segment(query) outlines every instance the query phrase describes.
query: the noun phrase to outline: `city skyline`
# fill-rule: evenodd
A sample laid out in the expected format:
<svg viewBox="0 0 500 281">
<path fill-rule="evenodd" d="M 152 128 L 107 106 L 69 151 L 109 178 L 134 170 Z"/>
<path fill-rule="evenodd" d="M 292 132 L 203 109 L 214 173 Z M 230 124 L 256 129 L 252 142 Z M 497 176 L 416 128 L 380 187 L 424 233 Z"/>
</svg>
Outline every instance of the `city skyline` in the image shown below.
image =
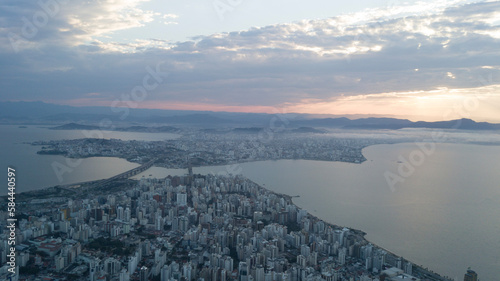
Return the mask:
<svg viewBox="0 0 500 281">
<path fill-rule="evenodd" d="M 308 0 L 202 0 L 180 1 L 144 0 L 7 0 L 0 3 L 0 124 L 4 188 L 0 193 L 4 206 L 0 213 L 0 280 L 144 281 L 201 280 L 276 281 L 368 281 L 375 280 L 470 281 L 498 279 L 500 260 L 496 246 L 500 235 L 500 172 L 500 51 L 500 0 L 356 0 L 347 1 Z"/>
</svg>

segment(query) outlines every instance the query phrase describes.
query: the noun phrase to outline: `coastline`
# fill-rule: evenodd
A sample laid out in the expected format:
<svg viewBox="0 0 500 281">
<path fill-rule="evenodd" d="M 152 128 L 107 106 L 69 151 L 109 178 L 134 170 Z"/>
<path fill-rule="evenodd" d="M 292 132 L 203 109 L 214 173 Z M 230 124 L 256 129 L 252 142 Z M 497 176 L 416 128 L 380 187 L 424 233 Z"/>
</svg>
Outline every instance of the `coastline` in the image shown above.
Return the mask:
<svg viewBox="0 0 500 281">
<path fill-rule="evenodd" d="M 54 186 L 36 190 L 26 191 L 18 194 L 18 195 L 23 194 L 19 198 L 21 204 L 27 204 L 33 200 L 46 200 L 55 203 L 66 196 L 77 195 L 85 188 L 101 183 L 109 183 L 114 180 L 118 180 L 117 176 L 102 180 L 82 182 L 64 186 Z M 253 183 L 262 189 L 268 192 L 284 199 L 295 206 L 299 210 L 306 210 L 307 212 L 307 216 L 314 220 L 324 222 L 327 227 L 331 227 L 333 229 L 341 229 L 345 227 L 328 221 L 317 216 L 308 211 L 293 201 L 294 196 L 273 191 L 255 182 L 244 176 L 243 177 L 247 180 Z M 365 238 L 367 233 L 359 229 L 346 227 L 356 235 L 362 238 L 367 244 L 369 243 L 375 247 L 388 253 L 388 260 L 395 260 L 402 257 L 385 248 L 381 247 Z M 434 279 L 430 279 L 428 280 L 453 281 L 450 279 L 427 269 L 422 265 L 418 265 L 412 262 L 415 272 L 434 276 Z M 128 176 L 127 180 L 139 181 L 135 179 L 130 179 Z M 1 198 L 6 200 L 7 196 L 1 196 Z M 129 172 L 121 173 L 120 176 Z M 404 260 L 411 262 L 405 258 Z"/>
<path fill-rule="evenodd" d="M 284 194 L 280 194 L 280 195 L 284 197 L 287 196 L 293 199 L 293 196 L 291 196 Z M 313 217 L 318 217 L 310 213 L 308 214 Z M 408 142 L 408 144 L 413 145 L 411 144 L 415 144 L 411 142 Z M 385 251 L 390 252 L 385 249 L 386 248 L 378 247 L 384 249 Z M 259 185 L 260 186 L 267 189 L 265 186 Z M 471 144 L 473 145 L 480 145 L 478 144 Z M 294 201 L 294 205 L 296 205 L 297 207 L 297 205 Z M 372 231 L 370 231 L 370 234 L 374 232 Z M 328 222 L 324 221 L 326 220 L 321 220 L 326 222 L 327 224 Z M 314 208 L 311 208 L 311 212 L 312 210 Z M 466 144 L 469 145 L 471 145 L 470 144 Z M 333 224 L 331 223 L 329 223 L 329 224 Z M 369 241 L 369 239 L 366 240 Z M 338 162 L 340 161 L 335 161 Z M 272 192 L 275 193 L 277 192 Z M 421 263 L 423 262 L 418 262 Z M 377 145 L 379 145 L 378 143 Z M 329 160 L 328 162 L 330 162 Z M 206 167 L 205 165 L 204 167 Z M 276 193 L 278 194 L 280 193 Z M 302 209 L 301 207 L 300 209 Z M 333 223 L 334 224 L 334 221 Z"/>
<path fill-rule="evenodd" d="M 245 177 L 246 179 L 260 187 L 268 192 L 276 195 L 276 196 L 285 198 L 289 202 L 295 206 L 299 210 L 306 210 L 308 216 L 319 221 L 325 222 L 326 226 L 330 227 L 334 229 L 340 229 L 346 226 L 335 225 L 337 224 L 324 220 L 317 216 L 312 214 L 305 209 L 297 205 L 293 200 L 294 196 L 286 194 L 275 192 L 249 179 Z M 443 276 L 438 273 L 432 271 L 422 265 L 419 265 L 409 260 L 404 259 L 412 263 L 415 271 L 421 274 L 427 274 L 435 278 L 431 280 L 454 281 L 454 280 L 446 276 Z M 369 234 L 361 230 L 349 227 L 345 227 L 351 231 L 363 238 L 364 241 L 386 252 L 394 258 L 399 258 L 403 259 L 401 256 L 368 240 L 364 237 Z"/>
</svg>

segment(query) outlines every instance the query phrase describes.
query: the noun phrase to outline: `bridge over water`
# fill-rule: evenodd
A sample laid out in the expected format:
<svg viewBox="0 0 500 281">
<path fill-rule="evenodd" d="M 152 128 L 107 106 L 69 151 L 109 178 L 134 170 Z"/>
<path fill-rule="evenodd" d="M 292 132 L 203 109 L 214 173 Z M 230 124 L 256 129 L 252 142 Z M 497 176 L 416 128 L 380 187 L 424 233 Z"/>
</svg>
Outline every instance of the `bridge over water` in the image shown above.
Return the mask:
<svg viewBox="0 0 500 281">
<path fill-rule="evenodd" d="M 64 185 L 58 187 L 73 192 L 78 191 L 80 191 L 74 187 L 85 185 L 88 186 L 95 186 L 104 185 L 116 180 L 125 179 L 132 177 L 152 167 L 156 160 L 156 158 L 145 163 L 140 166 L 122 173 L 114 176 L 110 178 L 92 181 L 83 182 Z"/>
</svg>

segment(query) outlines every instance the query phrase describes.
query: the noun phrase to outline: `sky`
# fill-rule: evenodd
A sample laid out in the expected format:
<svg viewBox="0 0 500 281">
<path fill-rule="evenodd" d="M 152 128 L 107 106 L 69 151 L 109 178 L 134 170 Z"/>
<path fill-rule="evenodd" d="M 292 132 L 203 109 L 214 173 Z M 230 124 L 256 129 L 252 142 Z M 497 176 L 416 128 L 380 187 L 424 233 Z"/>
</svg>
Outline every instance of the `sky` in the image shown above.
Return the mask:
<svg viewBox="0 0 500 281">
<path fill-rule="evenodd" d="M 113 108 L 122 107 L 249 112 L 385 116 L 430 121 L 463 118 L 500 123 L 500 1 L 476 1 L 456 0 L 434 1 L 361 0 L 341 1 L 312 0 L 308 1 L 284 0 L 189 0 L 183 1 L 161 0 L 5 0 L 0 3 L 0 101 L 36 101 L 77 106 L 99 105 Z"/>
</svg>

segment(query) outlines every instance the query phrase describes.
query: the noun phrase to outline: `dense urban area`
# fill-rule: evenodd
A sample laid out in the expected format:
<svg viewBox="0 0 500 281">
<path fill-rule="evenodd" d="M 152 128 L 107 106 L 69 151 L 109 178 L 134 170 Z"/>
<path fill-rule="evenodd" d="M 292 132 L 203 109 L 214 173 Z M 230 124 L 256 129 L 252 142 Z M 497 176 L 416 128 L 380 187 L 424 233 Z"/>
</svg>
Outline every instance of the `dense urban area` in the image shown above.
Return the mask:
<svg viewBox="0 0 500 281">
<path fill-rule="evenodd" d="M 0 280 L 106 280 L 110 281 L 149 280 L 169 281 L 174 280 L 313 281 L 317 280 L 342 281 L 451 280 L 414 264 L 367 241 L 362 231 L 329 224 L 293 204 L 291 196 L 274 193 L 239 175 L 193 175 L 192 166 L 218 165 L 270 159 L 304 159 L 360 163 L 366 160 L 361 152 L 362 148 L 377 143 L 389 143 L 388 139 L 336 138 L 323 135 L 274 135 L 268 139 L 256 134 L 207 134 L 183 135 L 176 139 L 160 141 L 128 141 L 113 139 L 84 139 L 31 142 L 40 147 L 39 154 L 53 154 L 76 158 L 99 156 L 120 157 L 141 164 L 138 168 L 108 179 L 26 192 L 17 195 L 17 205 L 15 238 L 16 266 L 14 275 L 8 270 L 9 232 L 2 225 L 0 250 L 2 267 L 0 273 Z M 186 175 L 154 179 L 131 180 L 131 176 L 154 165 L 172 168 L 188 168 Z M 3 209 L 0 213 L 2 223 L 9 221 L 9 213 Z"/>
<path fill-rule="evenodd" d="M 362 153 L 362 148 L 379 143 L 390 143 L 386 140 L 363 138 L 337 138 L 329 136 L 317 135 L 299 135 L 295 134 L 285 135 L 274 135 L 270 137 L 265 137 L 261 135 L 248 133 L 249 134 L 202 134 L 184 135 L 177 139 L 161 141 L 140 141 L 134 140 L 126 141 L 115 139 L 94 139 L 90 138 L 69 140 L 39 141 L 31 143 L 41 147 L 39 154 L 58 154 L 73 158 L 79 158 L 99 156 L 116 157 L 124 158 L 130 161 L 142 164 L 155 158 L 155 165 L 170 168 L 186 168 L 190 165 L 195 166 L 220 165 L 262 160 L 293 159 L 299 159 L 348 162 L 355 163 L 360 163 L 366 160 Z"/>
<path fill-rule="evenodd" d="M 102 186 L 93 186 L 86 192 L 71 196 L 42 198 L 28 197 L 21 201 L 16 232 L 16 248 L 18 252 L 18 274 L 15 280 L 203 280 L 275 280 L 279 281 L 320 280 L 448 280 L 365 241 L 363 232 L 328 224 L 294 205 L 289 196 L 271 192 L 240 176 L 193 175 L 190 168 L 189 174 L 161 179 L 148 179 L 119 181 Z M 7 241 L 5 232 L 2 236 L 2 263 L 5 263 Z M 7 280 L 8 272 L 1 271 L 1 280 Z M 6 221 L 7 212 L 1 211 L 2 221 Z"/>
</svg>

